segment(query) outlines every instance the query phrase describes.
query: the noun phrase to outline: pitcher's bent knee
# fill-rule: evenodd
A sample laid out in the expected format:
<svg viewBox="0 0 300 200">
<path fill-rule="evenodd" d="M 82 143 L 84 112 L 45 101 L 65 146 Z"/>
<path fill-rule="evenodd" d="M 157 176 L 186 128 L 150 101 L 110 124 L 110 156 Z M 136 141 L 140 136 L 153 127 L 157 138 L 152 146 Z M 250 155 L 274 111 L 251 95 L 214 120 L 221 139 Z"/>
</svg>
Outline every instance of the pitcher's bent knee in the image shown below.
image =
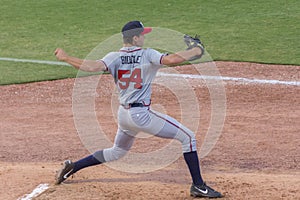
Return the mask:
<svg viewBox="0 0 300 200">
<path fill-rule="evenodd" d="M 106 162 L 117 160 L 121 158 L 126 155 L 127 151 L 128 150 L 125 150 L 117 146 L 113 146 L 112 148 L 104 149 L 103 152 L 104 158 Z"/>
<path fill-rule="evenodd" d="M 190 132 L 181 132 L 177 135 L 176 139 L 178 139 L 182 144 L 182 149 L 183 153 L 192 152 L 190 151 L 195 151 L 197 150 L 196 145 L 196 139 L 194 133 Z"/>
</svg>

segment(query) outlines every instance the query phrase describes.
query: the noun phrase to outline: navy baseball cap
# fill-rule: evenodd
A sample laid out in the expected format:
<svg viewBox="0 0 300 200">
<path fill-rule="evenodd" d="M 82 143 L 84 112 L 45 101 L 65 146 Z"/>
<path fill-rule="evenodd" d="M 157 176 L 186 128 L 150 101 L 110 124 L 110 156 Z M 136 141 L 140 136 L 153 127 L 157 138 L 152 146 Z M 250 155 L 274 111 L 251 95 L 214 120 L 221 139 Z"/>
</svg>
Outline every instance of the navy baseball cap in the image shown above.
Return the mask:
<svg viewBox="0 0 300 200">
<path fill-rule="evenodd" d="M 150 27 L 144 27 L 144 25 L 139 21 L 131 21 L 129 22 L 123 26 L 122 31 L 123 36 L 131 37 L 136 36 L 142 34 L 146 34 L 151 32 L 152 30 L 152 28 Z"/>
</svg>

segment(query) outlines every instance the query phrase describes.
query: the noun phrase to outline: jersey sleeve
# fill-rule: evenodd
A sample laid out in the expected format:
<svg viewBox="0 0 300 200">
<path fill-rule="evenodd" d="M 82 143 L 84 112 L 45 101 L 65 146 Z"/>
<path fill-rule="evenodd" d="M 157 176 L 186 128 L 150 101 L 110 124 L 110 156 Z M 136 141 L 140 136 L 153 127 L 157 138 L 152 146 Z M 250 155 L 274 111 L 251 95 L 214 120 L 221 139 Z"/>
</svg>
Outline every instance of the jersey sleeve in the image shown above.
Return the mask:
<svg viewBox="0 0 300 200">
<path fill-rule="evenodd" d="M 149 60 L 152 64 L 157 66 L 161 66 L 162 64 L 161 62 L 164 55 L 164 54 L 161 53 L 156 50 L 150 48 L 148 49 L 147 50 L 147 56 Z"/>
<path fill-rule="evenodd" d="M 115 73 L 118 63 L 119 53 L 117 52 L 110 52 L 101 59 L 99 60 L 102 61 L 105 65 L 106 67 L 108 72 L 111 73 L 114 77 Z"/>
</svg>

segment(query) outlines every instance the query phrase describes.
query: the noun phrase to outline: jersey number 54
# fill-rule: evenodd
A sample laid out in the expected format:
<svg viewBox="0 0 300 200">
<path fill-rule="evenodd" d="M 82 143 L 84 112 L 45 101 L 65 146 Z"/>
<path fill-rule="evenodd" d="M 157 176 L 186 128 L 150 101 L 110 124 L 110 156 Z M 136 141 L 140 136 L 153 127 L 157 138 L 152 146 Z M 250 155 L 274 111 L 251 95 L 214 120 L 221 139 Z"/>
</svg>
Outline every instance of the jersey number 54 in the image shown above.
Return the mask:
<svg viewBox="0 0 300 200">
<path fill-rule="evenodd" d="M 143 81 L 141 75 L 141 69 L 139 68 L 135 68 L 133 71 L 129 70 L 123 70 L 119 69 L 118 72 L 118 84 L 120 88 L 121 89 L 123 90 L 128 88 L 130 83 L 134 83 L 134 88 L 137 89 L 141 89 L 142 87 L 142 83 Z"/>
</svg>

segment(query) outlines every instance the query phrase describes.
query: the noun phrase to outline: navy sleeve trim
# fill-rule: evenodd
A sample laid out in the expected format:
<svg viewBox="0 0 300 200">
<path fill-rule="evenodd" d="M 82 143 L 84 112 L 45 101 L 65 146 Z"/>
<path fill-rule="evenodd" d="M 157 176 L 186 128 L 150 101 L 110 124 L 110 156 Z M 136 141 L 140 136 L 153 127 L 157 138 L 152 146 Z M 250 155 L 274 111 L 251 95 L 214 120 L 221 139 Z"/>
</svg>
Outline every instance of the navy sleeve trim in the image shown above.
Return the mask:
<svg viewBox="0 0 300 200">
<path fill-rule="evenodd" d="M 102 60 L 97 60 L 98 62 L 102 62 L 105 66 L 106 67 L 106 71 L 110 70 L 109 69 L 106 63 L 101 59 Z"/>
<path fill-rule="evenodd" d="M 162 60 L 165 55 L 162 55 L 160 59 L 160 64 L 162 64 Z"/>
</svg>

